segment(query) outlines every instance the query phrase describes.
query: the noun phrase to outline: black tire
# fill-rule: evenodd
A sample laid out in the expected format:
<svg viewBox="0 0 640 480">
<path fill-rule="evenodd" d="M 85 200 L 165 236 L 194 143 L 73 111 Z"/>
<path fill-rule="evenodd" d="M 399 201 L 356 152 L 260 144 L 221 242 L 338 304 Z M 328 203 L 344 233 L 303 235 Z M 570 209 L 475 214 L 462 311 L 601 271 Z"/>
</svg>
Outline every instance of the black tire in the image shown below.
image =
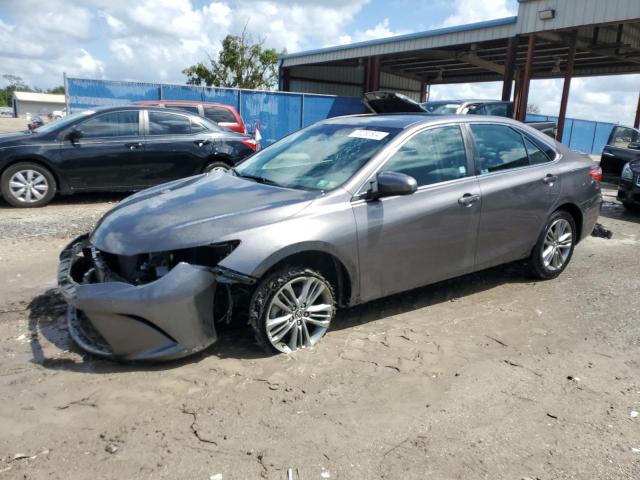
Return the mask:
<svg viewBox="0 0 640 480">
<path fill-rule="evenodd" d="M 638 206 L 637 205 L 630 202 L 622 202 L 624 208 L 629 211 L 632 212 L 636 212 L 639 210 L 640 210 Z"/>
<path fill-rule="evenodd" d="M 314 342 L 310 345 L 298 347 L 303 348 L 315 345 L 326 332 L 335 316 L 336 306 L 336 298 L 333 286 L 326 280 L 322 274 L 315 270 L 298 266 L 288 266 L 269 275 L 259 282 L 252 297 L 249 308 L 249 322 L 254 331 L 257 343 L 268 353 L 272 354 L 279 353 L 290 353 L 281 341 L 277 347 L 273 342 L 267 330 L 267 323 L 271 302 L 281 289 L 291 282 L 295 283 L 307 279 L 314 279 L 327 290 L 323 290 L 323 297 L 329 306 L 328 310 L 329 320 L 327 327 L 317 327 L 307 323 L 301 324 L 302 318 L 308 318 L 308 314 L 304 313 L 297 319 L 292 313 L 291 332 L 295 328 L 299 328 L 301 338 L 304 338 L 302 328 L 306 333 L 306 338 L 314 337 Z M 290 338 L 291 334 L 284 336 Z"/>
<path fill-rule="evenodd" d="M 203 170 L 203 173 L 208 173 L 214 170 L 214 169 L 218 169 L 226 171 L 230 171 L 231 167 L 230 165 L 222 161 L 213 161 L 205 166 Z"/>
<path fill-rule="evenodd" d="M 575 222 L 571 214 L 564 210 L 557 210 L 549 217 L 531 254 L 528 263 L 530 274 L 535 278 L 543 280 L 552 279 L 558 277 L 564 270 L 571 260 L 577 239 L 577 234 Z M 549 236 L 553 238 L 553 233 L 549 233 L 551 229 L 560 224 L 561 221 L 565 221 L 569 226 L 571 230 L 571 243 L 565 258 L 562 257 L 564 253 L 563 247 L 550 247 L 557 249 L 563 262 L 559 266 L 547 263 L 544 258 L 545 246 L 545 241 Z M 556 242 L 560 244 L 563 242 Z"/>
<path fill-rule="evenodd" d="M 9 166 L 3 173 L 0 179 L 0 187 L 3 198 L 11 205 L 16 207 L 29 208 L 41 207 L 47 204 L 52 200 L 56 193 L 57 189 L 56 181 L 51 171 L 37 163 L 27 162 L 22 162 Z M 43 198 L 27 200 L 18 196 L 17 191 L 12 189 L 11 184 L 11 179 L 20 172 L 37 172 L 44 180 L 38 184 L 41 188 L 46 182 L 46 193 L 38 189 L 38 193 L 44 193 Z"/>
</svg>

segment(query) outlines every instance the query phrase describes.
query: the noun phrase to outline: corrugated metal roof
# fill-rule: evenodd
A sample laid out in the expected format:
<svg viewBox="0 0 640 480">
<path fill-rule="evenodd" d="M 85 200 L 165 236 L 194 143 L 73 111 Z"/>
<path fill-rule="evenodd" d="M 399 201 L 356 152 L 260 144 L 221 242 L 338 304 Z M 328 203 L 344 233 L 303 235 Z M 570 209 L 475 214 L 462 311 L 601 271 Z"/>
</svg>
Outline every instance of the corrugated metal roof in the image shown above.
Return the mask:
<svg viewBox="0 0 640 480">
<path fill-rule="evenodd" d="M 27 92 L 17 91 L 12 94 L 16 100 L 23 101 L 39 102 L 48 103 L 56 103 L 65 104 L 65 95 L 61 94 L 53 94 L 34 92 Z"/>
<path fill-rule="evenodd" d="M 489 40 L 497 38 L 505 38 L 514 34 L 517 16 L 452 27 L 450 27 L 362 42 L 288 54 L 281 57 L 285 67 L 300 64 L 351 58 L 389 53 L 396 53 L 418 49 L 440 47 L 459 44 L 464 37 L 464 42 Z M 304 58 L 300 63 L 294 60 Z M 445 41 L 436 41 L 436 37 Z"/>
</svg>

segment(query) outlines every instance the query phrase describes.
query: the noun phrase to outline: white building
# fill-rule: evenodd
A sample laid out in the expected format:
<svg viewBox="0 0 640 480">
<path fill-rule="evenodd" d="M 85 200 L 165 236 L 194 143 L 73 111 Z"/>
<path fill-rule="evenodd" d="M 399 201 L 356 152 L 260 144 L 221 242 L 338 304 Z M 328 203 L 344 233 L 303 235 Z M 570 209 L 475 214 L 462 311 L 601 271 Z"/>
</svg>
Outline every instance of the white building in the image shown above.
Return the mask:
<svg viewBox="0 0 640 480">
<path fill-rule="evenodd" d="M 29 113 L 31 116 L 40 115 L 47 115 L 55 110 L 61 110 L 65 108 L 65 95 L 61 94 L 53 94 L 33 92 L 24 92 L 16 91 L 13 95 L 13 110 L 15 116 L 25 118 Z"/>
</svg>

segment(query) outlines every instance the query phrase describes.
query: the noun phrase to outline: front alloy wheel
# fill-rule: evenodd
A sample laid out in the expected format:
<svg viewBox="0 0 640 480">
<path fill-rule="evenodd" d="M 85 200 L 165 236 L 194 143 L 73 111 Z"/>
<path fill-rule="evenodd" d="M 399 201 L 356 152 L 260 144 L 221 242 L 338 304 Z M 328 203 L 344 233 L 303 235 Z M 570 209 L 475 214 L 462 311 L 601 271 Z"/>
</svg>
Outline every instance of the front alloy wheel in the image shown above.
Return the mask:
<svg viewBox="0 0 640 480">
<path fill-rule="evenodd" d="M 0 187 L 3 197 L 9 204 L 19 207 L 39 207 L 48 203 L 54 196 L 56 192 L 56 182 L 51 172 L 45 167 L 39 164 L 31 162 L 22 162 L 17 164 L 12 165 L 5 170 L 0 178 Z"/>
<path fill-rule="evenodd" d="M 332 287 L 321 274 L 309 269 L 289 268 L 270 276 L 259 285 L 253 298 L 250 316 L 259 341 L 267 350 L 288 353 L 304 348 L 309 348 L 315 345 L 325 334 L 335 313 L 335 299 Z"/>
</svg>

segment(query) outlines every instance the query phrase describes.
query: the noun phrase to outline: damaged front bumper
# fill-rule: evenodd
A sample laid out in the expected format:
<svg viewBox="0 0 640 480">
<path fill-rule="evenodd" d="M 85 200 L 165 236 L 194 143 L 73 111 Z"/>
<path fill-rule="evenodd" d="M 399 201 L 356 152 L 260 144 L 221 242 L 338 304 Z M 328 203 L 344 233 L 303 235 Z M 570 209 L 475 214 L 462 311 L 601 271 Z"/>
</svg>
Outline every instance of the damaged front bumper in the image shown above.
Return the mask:
<svg viewBox="0 0 640 480">
<path fill-rule="evenodd" d="M 133 285 L 114 275 L 101 259 L 100 254 L 89 242 L 88 235 L 83 235 L 72 242 L 61 252 L 58 276 L 59 289 L 69 305 L 67 314 L 69 331 L 74 341 L 83 349 L 97 356 L 123 360 L 166 360 L 180 358 L 205 349 L 216 341 L 217 337 L 214 322 L 214 303 L 216 288 L 223 283 L 252 283 L 252 278 L 217 267 L 213 268 L 181 262 L 157 280 L 141 285 Z"/>
</svg>

